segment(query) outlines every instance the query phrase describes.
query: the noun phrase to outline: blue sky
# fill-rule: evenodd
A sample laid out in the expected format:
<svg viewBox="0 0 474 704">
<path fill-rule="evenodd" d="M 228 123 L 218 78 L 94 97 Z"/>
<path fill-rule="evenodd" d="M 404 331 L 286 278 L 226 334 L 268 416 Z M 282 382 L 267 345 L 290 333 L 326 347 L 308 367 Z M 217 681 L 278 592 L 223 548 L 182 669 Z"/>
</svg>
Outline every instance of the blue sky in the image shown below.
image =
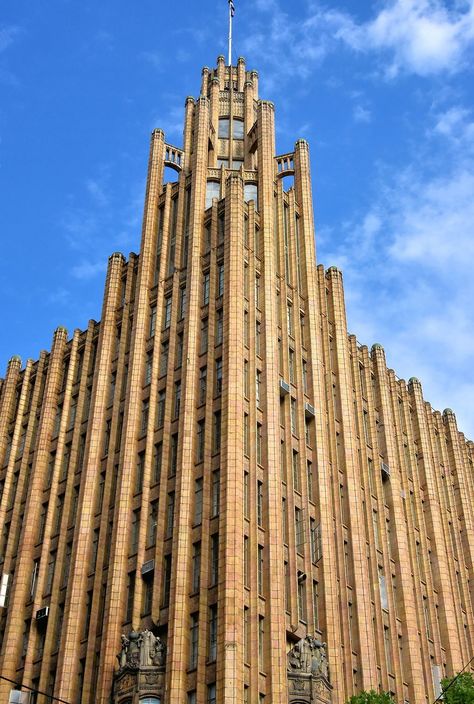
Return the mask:
<svg viewBox="0 0 474 704">
<path fill-rule="evenodd" d="M 378 2 L 333 0 L 236 0 L 235 52 L 260 72 L 261 96 L 276 103 L 278 153 L 290 150 L 298 137 L 305 137 L 311 144 L 318 262 L 343 268 L 350 329 L 363 344 L 383 343 L 389 363 L 401 378 L 420 377 L 426 398 L 438 409 L 453 407 L 461 430 L 474 439 L 474 98 L 473 94 L 474 0 L 382 0 Z M 0 292 L 1 308 L 0 375 L 12 353 L 36 359 L 41 349 L 49 349 L 56 325 L 85 328 L 89 318 L 99 318 L 107 256 L 114 251 L 138 251 L 149 137 L 153 127 L 163 127 L 169 142 L 180 145 L 184 97 L 199 94 L 201 66 L 214 65 L 218 53 L 226 53 L 227 0 L 191 2 L 97 0 L 3 0 L 0 12 Z"/>
</svg>

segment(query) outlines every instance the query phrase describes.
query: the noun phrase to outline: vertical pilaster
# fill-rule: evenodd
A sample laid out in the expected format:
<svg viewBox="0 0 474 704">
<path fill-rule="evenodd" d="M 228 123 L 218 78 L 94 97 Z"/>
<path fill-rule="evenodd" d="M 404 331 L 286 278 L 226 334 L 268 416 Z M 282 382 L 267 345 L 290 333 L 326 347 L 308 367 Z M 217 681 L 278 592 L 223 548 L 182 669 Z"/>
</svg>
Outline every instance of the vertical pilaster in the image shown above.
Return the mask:
<svg viewBox="0 0 474 704">
<path fill-rule="evenodd" d="M 2 390 L 0 402 L 0 466 L 3 466 L 6 449 L 8 442 L 8 435 L 10 423 L 13 417 L 16 394 L 16 390 L 21 368 L 21 358 L 18 356 L 13 356 L 8 363 L 7 372 Z"/>
<path fill-rule="evenodd" d="M 2 675 L 14 679 L 19 662 L 22 644 L 18 634 L 23 633 L 25 626 L 24 622 L 28 591 L 32 584 L 31 579 L 34 567 L 33 562 L 33 553 L 35 545 L 43 536 L 38 536 L 40 512 L 45 478 L 49 462 L 51 438 L 56 415 L 57 399 L 61 377 L 61 366 L 67 339 L 67 331 L 63 328 L 58 328 L 55 333 L 50 357 L 38 434 L 38 441 L 33 474 L 30 480 L 30 485 L 25 510 L 28 520 L 24 521 L 18 550 L 18 554 L 3 643 Z M 0 680 L 0 700 L 6 700 L 11 686 L 3 680 Z"/>
<path fill-rule="evenodd" d="M 267 101 L 260 101 L 258 107 L 258 208 L 260 212 L 260 231 L 263 244 L 263 269 L 261 278 L 263 285 L 263 326 L 265 342 L 265 397 L 263 407 L 267 434 L 264 440 L 266 461 L 268 469 L 268 516 L 269 528 L 265 543 L 266 557 L 266 585 L 265 634 L 266 670 L 269 676 L 267 693 L 272 704 L 283 704 L 287 699 L 285 610 L 283 540 L 281 520 L 282 492 L 279 472 L 275 470 L 280 460 L 280 438 L 279 415 L 280 409 L 278 355 L 278 321 L 275 284 L 276 266 L 275 258 L 273 214 L 274 202 L 274 160 L 275 152 L 274 105 Z"/>
</svg>

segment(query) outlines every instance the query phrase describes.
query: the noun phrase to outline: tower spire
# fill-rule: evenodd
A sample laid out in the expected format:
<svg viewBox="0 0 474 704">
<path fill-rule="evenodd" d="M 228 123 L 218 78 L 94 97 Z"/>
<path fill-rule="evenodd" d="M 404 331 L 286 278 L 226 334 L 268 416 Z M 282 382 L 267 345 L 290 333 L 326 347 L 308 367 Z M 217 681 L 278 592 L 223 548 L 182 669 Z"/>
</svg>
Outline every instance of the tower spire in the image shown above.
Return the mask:
<svg viewBox="0 0 474 704">
<path fill-rule="evenodd" d="M 228 47 L 228 65 L 231 66 L 232 64 L 232 39 L 233 19 L 235 12 L 235 6 L 233 0 L 228 0 L 229 10 L 229 24 Z"/>
</svg>

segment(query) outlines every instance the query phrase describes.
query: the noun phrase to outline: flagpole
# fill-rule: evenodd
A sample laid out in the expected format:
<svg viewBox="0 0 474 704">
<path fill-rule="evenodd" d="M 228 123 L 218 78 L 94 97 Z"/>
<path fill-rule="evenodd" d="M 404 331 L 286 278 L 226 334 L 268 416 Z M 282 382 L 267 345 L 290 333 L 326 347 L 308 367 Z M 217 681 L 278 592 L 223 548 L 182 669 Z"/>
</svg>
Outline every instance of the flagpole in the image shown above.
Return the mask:
<svg viewBox="0 0 474 704">
<path fill-rule="evenodd" d="M 228 65 L 231 66 L 232 64 L 232 23 L 233 13 L 232 2 L 229 0 L 229 26 L 228 49 Z"/>
</svg>

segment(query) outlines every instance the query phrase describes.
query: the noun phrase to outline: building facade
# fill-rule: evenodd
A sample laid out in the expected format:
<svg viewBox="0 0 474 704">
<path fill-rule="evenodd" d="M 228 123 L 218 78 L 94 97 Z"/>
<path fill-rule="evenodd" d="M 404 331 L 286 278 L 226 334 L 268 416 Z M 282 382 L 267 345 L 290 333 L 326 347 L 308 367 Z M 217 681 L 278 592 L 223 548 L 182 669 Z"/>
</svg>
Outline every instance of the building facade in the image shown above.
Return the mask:
<svg viewBox="0 0 474 704">
<path fill-rule="evenodd" d="M 247 71 L 243 58 L 230 68 L 220 56 L 215 69 L 203 69 L 200 97 L 186 99 L 183 147 L 168 145 L 160 129 L 152 133 L 140 254 L 110 256 L 101 319 L 69 337 L 64 328 L 55 331 L 51 350 L 36 361 L 12 358 L 0 388 L 0 675 L 70 703 L 280 704 L 328 701 L 341 704 L 356 691 L 373 688 L 391 691 L 399 703 L 422 704 L 435 700 L 441 677 L 459 671 L 474 654 L 474 522 L 473 445 L 458 431 L 453 411 L 435 412 L 424 399 L 418 379 L 403 382 L 387 367 L 382 346 L 364 347 L 347 330 L 341 271 L 316 266 L 308 143 L 298 140 L 292 153 L 276 154 L 273 104 L 258 98 L 258 73 Z M 0 679 L 0 702 L 8 702 L 13 684 Z M 175 170 L 177 181 L 164 184 L 165 167 Z"/>
</svg>

